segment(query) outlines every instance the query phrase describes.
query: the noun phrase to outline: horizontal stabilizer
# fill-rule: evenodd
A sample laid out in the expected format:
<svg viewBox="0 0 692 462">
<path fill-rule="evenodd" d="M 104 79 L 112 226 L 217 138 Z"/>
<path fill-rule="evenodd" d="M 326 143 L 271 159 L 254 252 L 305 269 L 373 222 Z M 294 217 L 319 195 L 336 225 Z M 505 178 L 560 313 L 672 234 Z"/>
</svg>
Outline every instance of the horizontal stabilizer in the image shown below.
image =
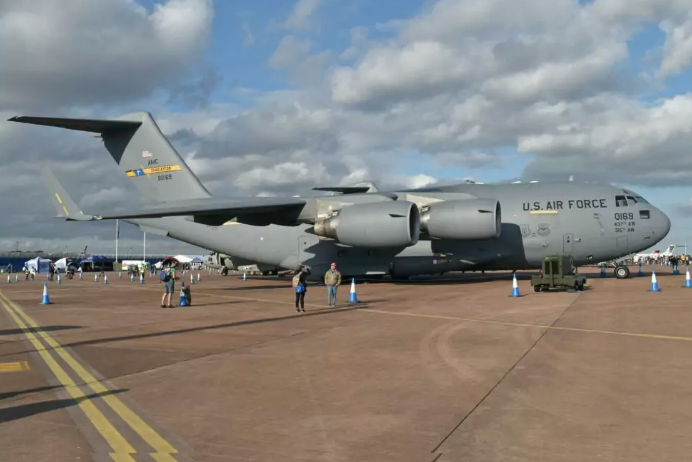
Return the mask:
<svg viewBox="0 0 692 462">
<path fill-rule="evenodd" d="M 79 131 L 89 132 L 102 134 L 110 132 L 125 130 L 132 130 L 137 128 L 143 123 L 138 121 L 101 120 L 99 119 L 78 119 L 25 116 L 16 116 L 9 119 L 10 121 L 38 125 L 54 127 Z"/>
<path fill-rule="evenodd" d="M 57 212 L 57 218 L 64 218 L 69 221 L 90 221 L 94 218 L 89 215 L 85 215 L 67 193 L 52 172 L 43 164 L 40 171 Z"/>
</svg>

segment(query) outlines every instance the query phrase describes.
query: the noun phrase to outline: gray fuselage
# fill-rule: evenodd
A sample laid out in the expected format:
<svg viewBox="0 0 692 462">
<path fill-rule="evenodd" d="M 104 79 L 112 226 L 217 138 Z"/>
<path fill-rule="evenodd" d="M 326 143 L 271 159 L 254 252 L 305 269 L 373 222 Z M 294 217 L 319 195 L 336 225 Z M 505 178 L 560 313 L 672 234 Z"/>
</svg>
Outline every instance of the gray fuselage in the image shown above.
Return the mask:
<svg viewBox="0 0 692 462">
<path fill-rule="evenodd" d="M 127 220 L 163 235 L 204 248 L 253 262 L 291 269 L 306 265 L 311 266 L 313 277 L 319 277 L 335 261 L 343 275 L 354 276 L 392 274 L 396 277 L 464 270 L 515 270 L 540 268 L 543 257 L 557 253 L 571 254 L 577 266 L 613 259 L 650 248 L 664 238 L 670 230 L 670 222 L 667 216 L 635 193 L 609 185 L 570 183 L 474 184 L 398 191 L 399 200 L 408 200 L 420 206 L 436 201 L 462 199 L 472 197 L 497 199 L 502 206 L 502 233 L 499 239 L 479 241 L 423 240 L 410 247 L 371 250 L 349 247 L 312 234 L 313 225 L 283 226 L 252 226 L 230 222 L 218 227 L 197 224 L 180 217 Z"/>
</svg>

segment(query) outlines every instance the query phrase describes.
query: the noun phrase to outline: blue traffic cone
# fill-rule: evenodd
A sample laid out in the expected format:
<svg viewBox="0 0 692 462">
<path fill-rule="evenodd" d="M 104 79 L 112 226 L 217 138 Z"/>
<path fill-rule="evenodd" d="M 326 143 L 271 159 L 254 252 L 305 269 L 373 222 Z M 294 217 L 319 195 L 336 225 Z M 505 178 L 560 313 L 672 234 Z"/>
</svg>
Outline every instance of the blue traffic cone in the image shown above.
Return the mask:
<svg viewBox="0 0 692 462">
<path fill-rule="evenodd" d="M 143 273 L 140 273 L 140 284 L 144 284 L 144 277 Z"/>
<path fill-rule="evenodd" d="M 243 275 L 243 281 L 246 281 L 246 272 L 244 272 Z"/>
<path fill-rule="evenodd" d="M 19 282 L 19 278 L 18 275 L 15 275 L 15 282 Z"/>
<path fill-rule="evenodd" d="M 197 283 L 199 283 L 201 279 L 200 272 L 198 272 L 197 275 Z"/>
<path fill-rule="evenodd" d="M 652 271 L 651 284 L 651 292 L 659 292 L 660 290 L 657 281 L 655 273 L 655 271 Z"/>
<path fill-rule="evenodd" d="M 61 276 L 59 272 L 57 275 L 57 284 L 61 284 Z"/>
<path fill-rule="evenodd" d="M 355 281 L 353 277 L 350 292 L 349 299 L 349 303 L 358 303 L 358 300 L 356 294 Z"/>
<path fill-rule="evenodd" d="M 686 270 L 686 274 L 685 287 L 688 288 L 692 288 L 692 281 L 690 277 L 690 275 L 689 266 Z"/>
<path fill-rule="evenodd" d="M 97 283 L 98 281 L 98 275 L 96 272 L 94 275 L 94 282 Z"/>
<path fill-rule="evenodd" d="M 106 274 L 104 274 L 104 278 L 103 282 L 104 284 L 108 284 L 108 279 Z"/>
<path fill-rule="evenodd" d="M 9 274 L 8 273 L 7 279 L 7 283 L 10 284 L 11 284 L 11 279 Z"/>
<path fill-rule="evenodd" d="M 44 282 L 44 286 L 42 299 L 41 304 L 42 304 L 46 305 L 51 303 L 49 298 L 48 291 L 48 284 Z"/>
<path fill-rule="evenodd" d="M 517 280 L 516 278 L 516 274 L 513 274 L 512 291 L 511 297 L 520 297 L 520 292 L 518 286 Z"/>
<path fill-rule="evenodd" d="M 602 278 L 606 277 L 606 268 L 604 264 L 601 264 L 600 267 L 600 277 Z"/>
<path fill-rule="evenodd" d="M 191 271 L 190 278 L 190 284 L 193 285 L 195 281 L 194 282 L 194 277 Z"/>
<path fill-rule="evenodd" d="M 184 290 L 185 286 L 183 281 L 181 288 L 179 302 L 179 306 L 187 306 L 187 302 L 185 297 Z"/>
</svg>

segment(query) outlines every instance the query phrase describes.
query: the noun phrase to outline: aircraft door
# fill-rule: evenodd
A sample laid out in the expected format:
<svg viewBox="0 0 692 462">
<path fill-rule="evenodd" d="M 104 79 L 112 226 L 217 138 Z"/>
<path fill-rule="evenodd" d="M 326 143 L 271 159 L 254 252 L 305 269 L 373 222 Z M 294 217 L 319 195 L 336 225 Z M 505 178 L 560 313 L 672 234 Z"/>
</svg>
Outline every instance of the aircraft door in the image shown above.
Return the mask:
<svg viewBox="0 0 692 462">
<path fill-rule="evenodd" d="M 573 252 L 573 235 L 571 234 L 566 234 L 564 235 L 563 236 L 563 254 L 571 255 Z"/>
<path fill-rule="evenodd" d="M 620 250 L 627 250 L 628 248 L 628 237 L 626 236 L 619 236 L 621 237 L 617 237 L 616 243 L 617 245 L 617 249 Z"/>
</svg>

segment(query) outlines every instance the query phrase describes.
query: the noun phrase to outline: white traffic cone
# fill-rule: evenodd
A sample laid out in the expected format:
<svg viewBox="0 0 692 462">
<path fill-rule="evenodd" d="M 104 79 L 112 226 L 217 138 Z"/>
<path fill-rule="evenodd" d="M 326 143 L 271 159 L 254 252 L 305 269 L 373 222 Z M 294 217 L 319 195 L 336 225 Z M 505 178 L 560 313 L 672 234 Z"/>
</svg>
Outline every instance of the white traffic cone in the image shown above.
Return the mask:
<svg viewBox="0 0 692 462">
<path fill-rule="evenodd" d="M 690 277 L 690 273 L 689 268 L 688 266 L 686 270 L 686 274 L 685 287 L 688 288 L 692 288 L 692 281 Z"/>
<path fill-rule="evenodd" d="M 10 284 L 11 284 L 11 279 L 9 274 L 8 273 L 7 279 L 7 283 Z"/>
<path fill-rule="evenodd" d="M 108 281 L 107 274 L 104 274 L 103 284 L 104 282 L 104 284 L 108 284 Z"/>
<path fill-rule="evenodd" d="M 516 278 L 516 274 L 513 274 L 512 293 L 511 297 L 520 297 L 520 292 L 518 287 L 518 283 Z"/>
<path fill-rule="evenodd" d="M 353 277 L 350 292 L 349 299 L 349 303 L 358 303 L 358 300 L 356 294 L 355 280 Z"/>
<path fill-rule="evenodd" d="M 46 305 L 51 303 L 49 298 L 48 291 L 48 284 L 44 282 L 44 286 L 42 299 L 41 304 L 42 304 Z"/>
<path fill-rule="evenodd" d="M 655 271 L 652 271 L 651 284 L 651 292 L 659 292 L 660 290 L 657 281 L 655 273 Z"/>
</svg>

